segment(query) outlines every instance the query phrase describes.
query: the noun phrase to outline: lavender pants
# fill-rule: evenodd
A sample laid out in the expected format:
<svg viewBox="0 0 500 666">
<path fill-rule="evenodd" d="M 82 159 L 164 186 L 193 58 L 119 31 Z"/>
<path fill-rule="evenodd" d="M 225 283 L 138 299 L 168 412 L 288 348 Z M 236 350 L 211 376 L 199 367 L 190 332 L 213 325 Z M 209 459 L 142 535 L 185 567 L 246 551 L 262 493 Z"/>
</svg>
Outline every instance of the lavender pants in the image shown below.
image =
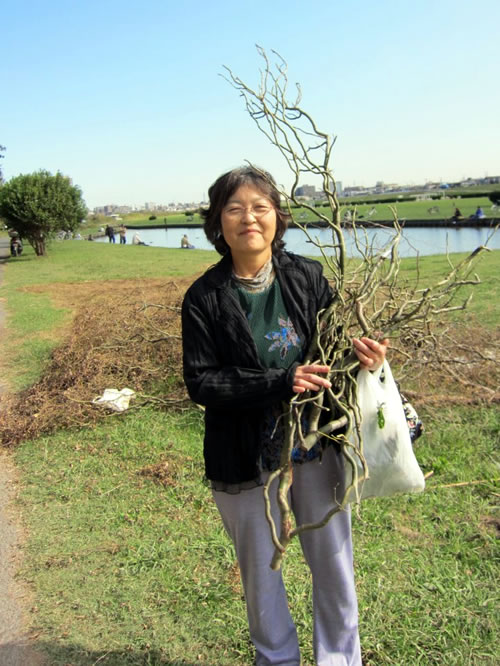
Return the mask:
<svg viewBox="0 0 500 666">
<path fill-rule="evenodd" d="M 240 568 L 246 601 L 250 635 L 256 650 L 256 666 L 301 666 L 297 634 L 289 609 L 281 571 L 271 571 L 270 564 L 274 549 L 265 515 L 262 486 L 249 490 L 234 495 L 214 490 L 213 495 L 226 529 L 234 544 Z M 313 638 L 315 659 L 318 666 L 361 666 L 357 605 L 353 567 L 350 513 L 347 509 L 337 514 L 322 528 L 304 532 L 300 537 L 303 552 L 312 574 L 314 630 Z M 291 506 L 298 524 L 318 521 L 335 502 L 334 493 L 341 499 L 343 487 L 343 460 L 334 447 L 327 447 L 322 459 L 294 466 L 293 484 L 290 490 Z M 272 510 L 275 521 L 279 526 L 279 515 L 276 503 L 276 480 L 271 488 Z"/>
</svg>

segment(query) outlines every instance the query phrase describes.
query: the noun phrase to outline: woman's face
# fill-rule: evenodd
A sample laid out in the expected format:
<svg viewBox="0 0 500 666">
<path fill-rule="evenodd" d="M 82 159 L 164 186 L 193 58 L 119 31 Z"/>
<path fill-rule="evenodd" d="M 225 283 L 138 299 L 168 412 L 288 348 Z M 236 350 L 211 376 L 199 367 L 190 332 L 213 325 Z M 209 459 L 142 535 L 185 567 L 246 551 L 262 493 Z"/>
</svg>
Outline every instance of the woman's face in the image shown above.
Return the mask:
<svg viewBox="0 0 500 666">
<path fill-rule="evenodd" d="M 221 214 L 221 224 L 223 237 L 230 248 L 233 260 L 246 258 L 261 259 L 263 264 L 272 256 L 271 245 L 276 233 L 277 225 L 276 211 L 272 203 L 264 193 L 254 186 L 250 185 L 242 185 L 232 195 L 224 207 Z"/>
</svg>

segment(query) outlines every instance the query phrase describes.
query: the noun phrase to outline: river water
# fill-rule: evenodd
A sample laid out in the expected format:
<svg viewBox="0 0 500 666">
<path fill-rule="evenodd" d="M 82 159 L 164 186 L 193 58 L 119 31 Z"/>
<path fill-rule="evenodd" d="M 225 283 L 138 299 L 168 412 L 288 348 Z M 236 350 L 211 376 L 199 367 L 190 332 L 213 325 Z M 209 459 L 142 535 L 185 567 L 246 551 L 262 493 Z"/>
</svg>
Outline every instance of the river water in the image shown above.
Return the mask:
<svg viewBox="0 0 500 666">
<path fill-rule="evenodd" d="M 399 255 L 403 257 L 461 252 L 470 252 L 479 246 L 485 244 L 492 233 L 492 229 L 467 227 L 461 228 L 417 227 L 404 229 L 399 249 Z M 141 240 L 147 244 L 157 247 L 180 248 L 182 235 L 186 234 L 195 249 L 213 250 L 213 246 L 207 241 L 202 228 L 171 227 L 167 228 L 151 228 L 138 230 Z M 307 237 L 302 230 L 294 228 L 287 231 L 284 238 L 287 249 L 295 253 L 312 256 L 320 256 L 321 252 L 314 244 L 308 241 Z M 381 249 L 389 241 L 392 231 L 385 229 L 366 228 L 357 231 L 359 239 L 373 245 L 374 249 Z M 311 236 L 323 243 L 331 243 L 331 232 L 327 229 L 316 229 L 311 231 Z M 359 256 L 352 232 L 345 230 L 346 243 L 348 256 Z M 493 235 L 488 242 L 490 249 L 500 249 L 500 232 Z M 127 229 L 127 243 L 131 244 L 135 229 Z M 97 239 L 102 242 L 108 242 L 107 238 Z"/>
</svg>

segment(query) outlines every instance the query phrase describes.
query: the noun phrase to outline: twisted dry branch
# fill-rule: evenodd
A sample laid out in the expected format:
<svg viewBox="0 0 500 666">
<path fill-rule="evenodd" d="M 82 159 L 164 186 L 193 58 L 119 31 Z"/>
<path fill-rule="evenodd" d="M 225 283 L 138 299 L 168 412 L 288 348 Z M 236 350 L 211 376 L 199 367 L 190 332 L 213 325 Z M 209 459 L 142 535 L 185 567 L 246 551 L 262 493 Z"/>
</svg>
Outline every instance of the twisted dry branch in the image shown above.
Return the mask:
<svg viewBox="0 0 500 666">
<path fill-rule="evenodd" d="M 392 209 L 393 224 L 390 238 L 377 247 L 357 225 L 355 211 L 348 223 L 360 260 L 347 262 L 345 229 L 341 220 L 337 189 L 330 165 L 335 138 L 319 130 L 311 115 L 302 108 L 300 85 L 294 101 L 289 101 L 287 64 L 279 54 L 272 50 L 273 63 L 262 47 L 256 47 L 264 62 L 258 89 L 253 89 L 226 67 L 224 77 L 243 97 L 247 111 L 258 127 L 283 156 L 292 176 L 292 184 L 289 190 L 279 189 L 293 220 L 292 210 L 300 207 L 307 212 L 308 221 L 294 219 L 293 223 L 305 233 L 309 241 L 320 250 L 333 291 L 331 305 L 318 314 L 316 332 L 304 362 L 326 364 L 331 368 L 329 378 L 332 384 L 331 389 L 296 396 L 284 407 L 285 433 L 279 468 L 271 473 L 264 488 L 267 517 L 275 550 L 271 566 L 278 569 L 291 538 L 304 531 L 321 527 L 336 513 L 343 510 L 352 497 L 359 503 L 361 485 L 369 474 L 364 456 L 361 432 L 361 416 L 358 409 L 356 375 L 359 364 L 352 350 L 352 335 L 404 339 L 407 347 L 439 347 L 432 324 L 445 314 L 467 307 L 469 296 L 457 304 L 457 295 L 460 289 L 479 284 L 479 277 L 472 273 L 474 262 L 485 247 L 481 246 L 455 266 L 450 259 L 448 272 L 435 284 L 422 284 L 418 255 L 416 278 L 411 282 L 401 277 L 398 247 L 402 233 L 396 209 Z M 288 494 L 292 479 L 291 453 L 295 445 L 309 449 L 325 437 L 341 447 L 346 463 L 352 472 L 352 480 L 347 487 L 333 490 L 333 503 L 318 523 L 293 526 Z M 328 213 L 297 199 L 297 188 L 303 174 L 320 177 Z M 271 513 L 270 487 L 278 477 L 277 501 L 280 513 L 280 534 Z M 329 227 L 332 242 L 322 243 L 314 235 L 314 223 Z M 303 421 L 309 424 L 307 432 L 303 432 Z M 353 430 L 358 437 L 350 437 Z M 412 361 L 407 353 L 407 364 Z"/>
</svg>

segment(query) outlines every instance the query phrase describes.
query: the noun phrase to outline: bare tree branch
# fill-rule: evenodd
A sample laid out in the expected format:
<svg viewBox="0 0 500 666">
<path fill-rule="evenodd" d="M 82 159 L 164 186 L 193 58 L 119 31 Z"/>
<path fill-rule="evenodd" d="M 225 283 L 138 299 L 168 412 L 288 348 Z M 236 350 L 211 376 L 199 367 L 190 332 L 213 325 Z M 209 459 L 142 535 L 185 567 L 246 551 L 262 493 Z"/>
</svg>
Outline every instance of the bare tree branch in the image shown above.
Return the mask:
<svg viewBox="0 0 500 666">
<path fill-rule="evenodd" d="M 313 222 L 294 221 L 314 246 L 320 249 L 334 294 L 332 302 L 318 317 L 315 336 L 307 353 L 305 363 L 329 364 L 332 389 L 294 397 L 285 408 L 285 437 L 279 470 L 271 474 L 265 486 L 266 515 L 275 547 L 272 568 L 278 568 L 290 539 L 305 530 L 321 527 L 336 513 L 344 509 L 352 492 L 359 501 L 359 487 L 369 474 L 364 456 L 361 432 L 361 416 L 358 409 L 356 375 L 359 364 L 352 350 L 352 335 L 383 336 L 406 341 L 412 349 L 438 349 L 439 345 L 431 327 L 442 315 L 466 308 L 469 296 L 460 303 L 455 299 L 462 288 L 479 284 L 480 280 L 472 271 L 477 256 L 487 248 L 482 245 L 455 266 L 448 256 L 449 270 L 436 284 L 422 284 L 418 255 L 416 278 L 411 282 L 401 277 L 398 248 L 402 233 L 396 209 L 392 209 L 393 225 L 390 239 L 377 248 L 357 225 L 355 212 L 348 221 L 361 261 L 347 262 L 345 230 L 341 217 L 336 184 L 330 165 L 335 138 L 320 130 L 310 114 L 301 107 L 301 89 L 297 84 L 295 100 L 289 101 L 287 62 L 273 50 L 270 58 L 261 46 L 256 46 L 263 65 L 258 89 L 251 88 L 227 66 L 223 76 L 241 95 L 248 113 L 259 129 L 284 158 L 292 177 L 290 191 L 280 188 L 291 215 L 296 207 L 303 207 L 312 216 Z M 293 527 L 287 496 L 292 480 L 291 453 L 295 444 L 308 449 L 325 436 L 341 445 L 347 465 L 352 469 L 352 482 L 340 498 L 334 497 L 334 507 L 317 523 Z M 308 204 L 298 200 L 296 192 L 303 174 L 319 176 L 328 208 L 327 214 Z M 271 515 L 269 493 L 272 482 L 279 476 L 277 500 L 280 511 L 280 533 Z M 332 241 L 324 243 L 314 237 L 314 223 L 328 226 Z M 305 434 L 302 430 L 303 414 L 306 409 L 308 414 L 309 430 Z M 412 363 L 412 354 L 405 352 L 405 364 Z M 348 434 L 354 430 L 357 434 L 358 446 Z M 328 415 L 326 424 L 320 417 Z"/>
</svg>

